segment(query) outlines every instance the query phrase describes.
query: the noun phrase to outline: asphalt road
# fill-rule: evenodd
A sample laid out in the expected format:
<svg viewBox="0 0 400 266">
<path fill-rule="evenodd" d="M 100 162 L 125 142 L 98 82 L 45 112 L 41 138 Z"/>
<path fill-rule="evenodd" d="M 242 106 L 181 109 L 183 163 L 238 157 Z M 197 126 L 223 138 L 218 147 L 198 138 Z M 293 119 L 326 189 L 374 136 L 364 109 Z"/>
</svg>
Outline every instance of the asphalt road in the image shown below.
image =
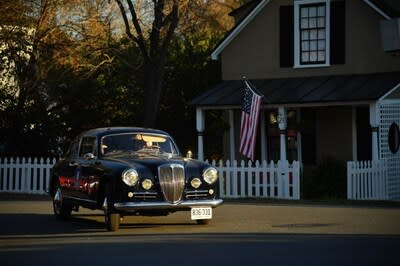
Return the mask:
<svg viewBox="0 0 400 266">
<path fill-rule="evenodd" d="M 118 232 L 108 232 L 104 229 L 102 212 L 82 209 L 67 222 L 56 221 L 52 214 L 51 201 L 0 201 L 0 265 L 111 265 L 295 265 L 400 265 L 400 207 L 377 207 L 325 206 L 290 204 L 267 204 L 228 203 L 214 210 L 214 220 L 207 226 L 200 226 L 191 221 L 188 213 L 176 213 L 166 217 L 125 217 Z"/>
</svg>

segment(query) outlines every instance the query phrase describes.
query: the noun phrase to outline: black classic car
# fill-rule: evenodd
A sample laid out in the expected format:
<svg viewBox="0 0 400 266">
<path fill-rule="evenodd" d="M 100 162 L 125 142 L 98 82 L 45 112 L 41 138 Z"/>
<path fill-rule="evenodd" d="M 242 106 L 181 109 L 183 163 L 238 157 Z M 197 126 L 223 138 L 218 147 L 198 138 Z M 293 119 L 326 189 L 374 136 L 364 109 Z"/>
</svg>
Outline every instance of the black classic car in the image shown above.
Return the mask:
<svg viewBox="0 0 400 266">
<path fill-rule="evenodd" d="M 158 130 L 132 127 L 115 127 L 94 129 L 82 133 L 74 140 L 65 156 L 56 163 L 52 170 L 49 192 L 53 200 L 54 213 L 57 219 L 67 219 L 73 210 L 78 211 L 80 206 L 91 209 L 104 209 L 106 228 L 111 231 L 118 230 L 121 218 L 126 215 L 162 216 L 178 211 L 190 211 L 192 220 L 196 220 L 200 224 L 206 224 L 212 217 L 212 209 L 223 202 L 218 196 L 218 174 L 215 168 L 204 162 L 182 157 L 175 142 L 166 132 Z"/>
</svg>

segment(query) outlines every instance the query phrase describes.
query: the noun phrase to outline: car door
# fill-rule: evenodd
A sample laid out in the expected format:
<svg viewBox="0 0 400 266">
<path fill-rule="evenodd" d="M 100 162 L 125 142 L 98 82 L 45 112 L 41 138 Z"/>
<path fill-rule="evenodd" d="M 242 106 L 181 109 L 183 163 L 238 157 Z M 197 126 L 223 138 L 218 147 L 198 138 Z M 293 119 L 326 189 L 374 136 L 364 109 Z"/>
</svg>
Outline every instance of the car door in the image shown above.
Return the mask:
<svg viewBox="0 0 400 266">
<path fill-rule="evenodd" d="M 76 175 L 78 171 L 78 167 L 79 165 L 77 161 L 78 159 L 77 157 L 80 139 L 76 138 L 72 143 L 68 151 L 58 164 L 57 174 L 58 178 L 58 183 L 59 181 L 64 196 L 68 197 L 72 197 L 76 196 L 76 190 L 75 185 Z"/>
<path fill-rule="evenodd" d="M 79 155 L 79 161 L 78 159 L 79 167 L 79 199 L 89 202 L 95 202 L 97 197 L 97 193 L 99 185 L 99 165 L 97 159 L 97 138 L 94 136 L 84 136 L 80 142 Z"/>
</svg>

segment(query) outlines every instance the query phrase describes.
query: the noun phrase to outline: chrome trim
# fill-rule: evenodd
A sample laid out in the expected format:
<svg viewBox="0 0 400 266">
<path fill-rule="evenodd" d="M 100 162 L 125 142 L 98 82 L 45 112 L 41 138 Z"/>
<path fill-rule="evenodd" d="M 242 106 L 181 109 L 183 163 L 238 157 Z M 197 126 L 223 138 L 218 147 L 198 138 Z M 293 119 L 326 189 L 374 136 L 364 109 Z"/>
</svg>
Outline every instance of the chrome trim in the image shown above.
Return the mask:
<svg viewBox="0 0 400 266">
<path fill-rule="evenodd" d="M 177 203 L 181 200 L 184 191 L 185 183 L 185 171 L 184 166 L 180 164 L 173 163 L 171 164 L 163 164 L 158 167 L 158 177 L 161 189 L 165 200 L 173 204 Z"/>
<path fill-rule="evenodd" d="M 223 199 L 214 199 L 212 200 L 191 200 L 183 201 L 173 204 L 174 203 L 164 202 L 122 202 L 114 203 L 114 208 L 121 211 L 128 211 L 149 210 L 172 209 L 189 209 L 192 207 L 197 207 L 204 206 L 211 207 L 215 208 L 223 203 Z"/>
<path fill-rule="evenodd" d="M 134 194 L 133 192 L 134 196 L 156 196 L 159 194 L 156 192 L 134 192 Z"/>
<path fill-rule="evenodd" d="M 199 198 L 199 197 L 201 198 L 208 197 L 210 196 L 208 190 L 195 190 L 193 191 L 186 191 L 186 198 Z"/>
<path fill-rule="evenodd" d="M 107 197 L 105 197 L 102 205 L 103 210 L 107 210 L 108 208 L 108 204 Z"/>
<path fill-rule="evenodd" d="M 97 203 L 97 201 L 96 200 L 84 199 L 78 197 L 70 196 L 64 196 L 66 195 L 62 196 L 67 199 L 84 202 L 91 203 Z"/>
<path fill-rule="evenodd" d="M 139 199 L 153 199 L 158 197 L 158 193 L 156 192 L 134 192 L 133 195 L 134 198 Z"/>
</svg>

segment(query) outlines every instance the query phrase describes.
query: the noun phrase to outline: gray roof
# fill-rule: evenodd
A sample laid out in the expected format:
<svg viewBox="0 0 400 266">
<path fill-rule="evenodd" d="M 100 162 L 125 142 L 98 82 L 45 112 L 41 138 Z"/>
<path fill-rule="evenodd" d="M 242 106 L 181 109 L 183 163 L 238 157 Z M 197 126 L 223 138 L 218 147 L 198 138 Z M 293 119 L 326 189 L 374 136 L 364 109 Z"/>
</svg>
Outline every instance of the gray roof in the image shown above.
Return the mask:
<svg viewBox="0 0 400 266">
<path fill-rule="evenodd" d="M 318 103 L 322 104 L 327 103 L 344 103 L 357 102 L 376 101 L 398 85 L 400 85 L 400 72 L 348 75 L 317 76 L 311 77 L 281 78 L 250 80 L 259 92 L 264 95 L 264 104 L 297 104 Z M 241 104 L 243 80 L 228 80 L 222 82 L 203 94 L 189 102 L 189 105 L 200 106 L 237 106 Z"/>
</svg>

